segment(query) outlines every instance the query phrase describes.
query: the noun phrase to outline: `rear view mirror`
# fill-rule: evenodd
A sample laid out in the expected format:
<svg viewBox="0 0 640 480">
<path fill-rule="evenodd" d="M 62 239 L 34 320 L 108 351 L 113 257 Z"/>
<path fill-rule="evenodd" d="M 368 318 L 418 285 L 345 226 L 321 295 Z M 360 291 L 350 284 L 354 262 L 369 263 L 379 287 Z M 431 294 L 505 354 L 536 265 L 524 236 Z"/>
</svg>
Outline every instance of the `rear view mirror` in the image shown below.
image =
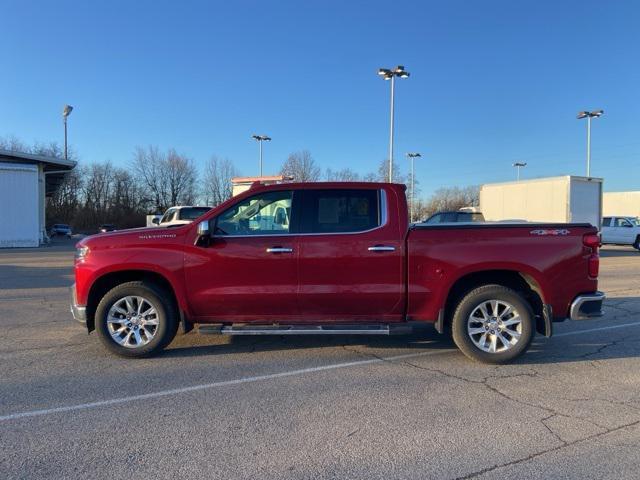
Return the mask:
<svg viewBox="0 0 640 480">
<path fill-rule="evenodd" d="M 156 217 L 152 219 L 152 223 L 158 225 L 159 225 L 160 221 L 160 218 Z"/>
</svg>

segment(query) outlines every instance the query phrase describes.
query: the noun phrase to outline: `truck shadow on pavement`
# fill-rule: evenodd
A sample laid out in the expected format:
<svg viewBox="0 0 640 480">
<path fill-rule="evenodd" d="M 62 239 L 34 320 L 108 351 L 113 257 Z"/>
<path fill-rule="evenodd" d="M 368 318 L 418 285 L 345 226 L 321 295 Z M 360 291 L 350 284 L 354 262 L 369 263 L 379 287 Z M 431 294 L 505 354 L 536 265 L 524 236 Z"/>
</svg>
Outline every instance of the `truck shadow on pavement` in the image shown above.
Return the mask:
<svg viewBox="0 0 640 480">
<path fill-rule="evenodd" d="M 293 350 L 307 350 L 342 347 L 363 347 L 373 351 L 361 353 L 374 357 L 374 351 L 380 349 L 394 350 L 393 355 L 401 355 L 403 349 L 438 350 L 449 349 L 456 349 L 455 345 L 449 336 L 438 334 L 431 326 L 427 326 L 414 334 L 393 336 L 339 335 L 254 336 L 232 336 L 223 338 L 229 343 L 212 343 L 213 337 L 208 335 L 202 335 L 198 340 L 204 342 L 209 339 L 206 345 L 180 345 L 193 333 L 183 337 L 177 337 L 170 348 L 161 353 L 163 357 L 190 357 L 239 353 L 280 351 Z"/>
<path fill-rule="evenodd" d="M 370 358 L 382 358 L 425 351 L 448 350 L 453 355 L 463 359 L 463 354 L 457 349 L 450 335 L 437 333 L 432 327 L 428 326 L 414 334 L 388 337 L 335 335 L 336 336 L 242 336 L 225 338 L 228 343 L 189 345 L 182 345 L 185 340 L 176 339 L 172 346 L 161 355 L 166 358 L 179 357 L 191 357 L 260 352 L 271 352 L 293 350 L 305 350 L 343 348 Z M 606 331 L 600 331 L 577 333 L 581 330 L 606 326 L 599 323 L 587 328 L 581 327 L 577 324 L 571 329 L 563 328 L 558 337 L 546 338 L 539 335 L 535 337 L 527 354 L 514 361 L 511 365 L 536 365 L 583 362 L 592 362 L 616 359 L 628 359 L 640 357 L 640 319 L 638 325 Z M 636 320 L 632 315 L 625 323 L 631 323 Z M 201 336 L 199 341 L 206 342 L 208 336 Z M 638 297 L 629 300 L 639 301 Z"/>
</svg>

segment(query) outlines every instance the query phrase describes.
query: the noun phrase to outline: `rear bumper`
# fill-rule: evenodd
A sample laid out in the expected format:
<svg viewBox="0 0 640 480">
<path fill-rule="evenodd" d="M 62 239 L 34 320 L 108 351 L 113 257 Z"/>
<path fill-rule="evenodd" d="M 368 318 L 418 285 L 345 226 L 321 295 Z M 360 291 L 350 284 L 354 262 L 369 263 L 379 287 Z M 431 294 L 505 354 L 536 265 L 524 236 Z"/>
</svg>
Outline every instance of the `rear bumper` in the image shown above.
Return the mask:
<svg viewBox="0 0 640 480">
<path fill-rule="evenodd" d="M 603 302 L 607 296 L 602 292 L 597 292 L 580 295 L 575 298 L 570 307 L 570 318 L 573 320 L 587 320 L 603 316 L 604 313 L 602 307 Z"/>
<path fill-rule="evenodd" d="M 86 324 L 86 306 L 81 306 L 77 304 L 75 282 L 70 288 L 70 310 L 72 315 L 75 320 L 81 323 Z"/>
</svg>

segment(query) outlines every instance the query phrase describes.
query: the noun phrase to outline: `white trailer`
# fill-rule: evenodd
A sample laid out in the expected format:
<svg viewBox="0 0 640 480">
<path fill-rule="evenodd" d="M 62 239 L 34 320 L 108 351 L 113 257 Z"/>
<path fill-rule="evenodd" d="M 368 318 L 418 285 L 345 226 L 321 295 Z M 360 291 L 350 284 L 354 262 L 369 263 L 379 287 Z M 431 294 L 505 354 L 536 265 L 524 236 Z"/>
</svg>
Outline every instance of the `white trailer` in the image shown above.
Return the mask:
<svg viewBox="0 0 640 480">
<path fill-rule="evenodd" d="M 486 221 L 519 220 L 533 222 L 566 223 L 589 223 L 600 229 L 602 214 L 602 193 L 603 179 L 573 176 L 562 176 L 482 185 L 480 191 L 480 208 Z"/>
<path fill-rule="evenodd" d="M 603 195 L 603 216 L 629 217 L 640 217 L 640 191 L 629 191 L 625 192 L 605 192 Z"/>
</svg>

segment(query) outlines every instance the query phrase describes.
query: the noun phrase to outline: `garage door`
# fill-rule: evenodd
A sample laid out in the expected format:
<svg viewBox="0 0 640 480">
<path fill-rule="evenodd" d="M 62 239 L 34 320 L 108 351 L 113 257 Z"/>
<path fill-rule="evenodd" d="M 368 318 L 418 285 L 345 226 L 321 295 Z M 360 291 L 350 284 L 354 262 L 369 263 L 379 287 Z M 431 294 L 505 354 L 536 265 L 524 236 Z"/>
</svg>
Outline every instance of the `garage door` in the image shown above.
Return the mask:
<svg viewBox="0 0 640 480">
<path fill-rule="evenodd" d="M 36 166 L 0 163 L 0 247 L 31 247 L 38 246 L 40 236 L 38 210 L 38 171 Z"/>
</svg>

